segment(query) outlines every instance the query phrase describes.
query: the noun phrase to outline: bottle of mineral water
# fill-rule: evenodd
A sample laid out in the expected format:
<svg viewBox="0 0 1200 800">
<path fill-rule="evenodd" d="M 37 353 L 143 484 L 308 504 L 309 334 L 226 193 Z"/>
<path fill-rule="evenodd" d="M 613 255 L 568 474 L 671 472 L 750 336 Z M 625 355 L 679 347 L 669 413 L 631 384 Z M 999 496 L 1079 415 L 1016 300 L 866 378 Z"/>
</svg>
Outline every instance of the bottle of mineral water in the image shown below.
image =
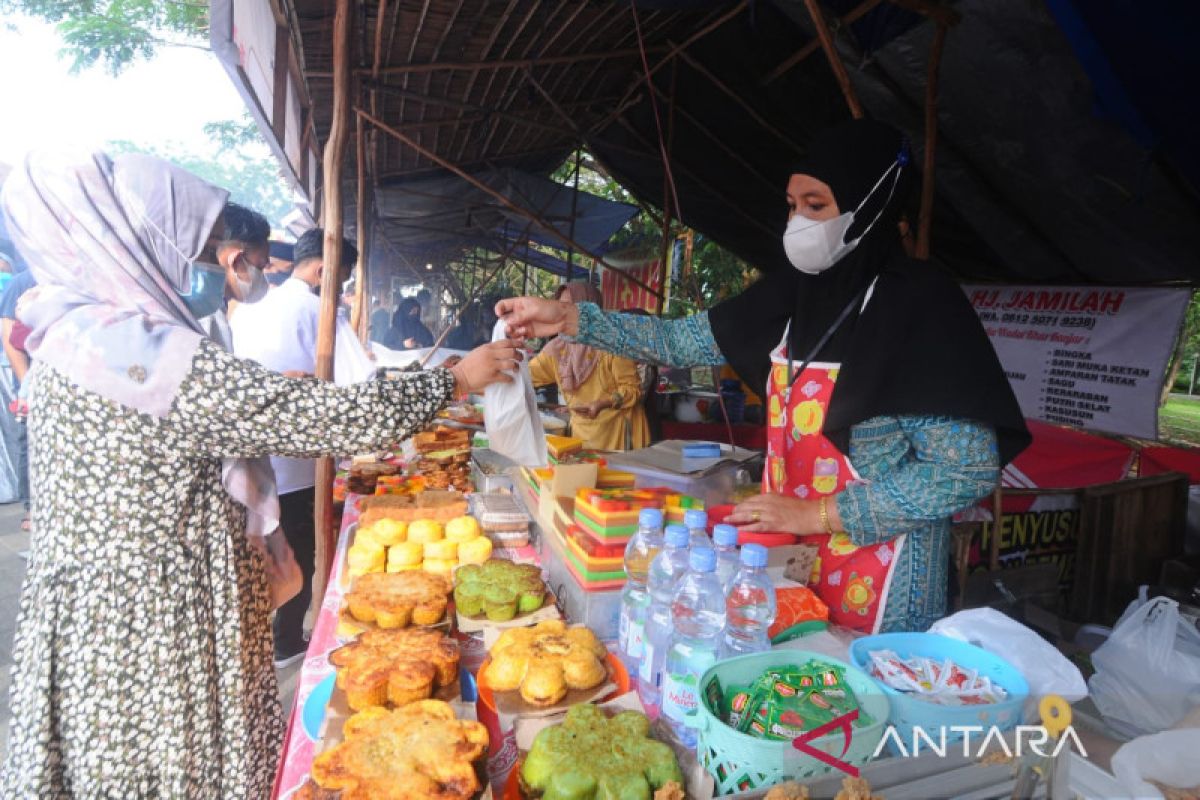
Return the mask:
<svg viewBox="0 0 1200 800">
<path fill-rule="evenodd" d="M 707 525 L 708 517 L 706 511 L 693 509 L 685 511 L 684 524 L 690 535 L 690 542 L 689 547 L 694 549 L 699 547 L 712 548 L 712 543 L 707 533 Z"/>
<path fill-rule="evenodd" d="M 775 589 L 772 581 L 766 571 L 768 557 L 766 548 L 758 544 L 745 544 L 741 550 L 741 567 L 732 580 L 727 590 L 725 607 L 727 623 L 724 636 L 723 658 L 770 650 L 768 630 L 775 619 L 777 610 Z"/>
<path fill-rule="evenodd" d="M 740 565 L 738 550 L 738 531 L 734 526 L 726 524 L 717 524 L 713 530 L 713 545 L 717 555 L 717 562 L 716 573 L 723 590 L 727 592 L 729 586 Z"/>
<path fill-rule="evenodd" d="M 689 569 L 675 590 L 671 610 L 673 631 L 666 661 L 662 695 L 662 711 L 680 741 L 688 747 L 696 747 L 697 732 L 684 722 L 690 717 L 694 719 L 700 699 L 699 677 L 718 659 L 721 648 L 721 633 L 725 623 L 725 606 L 722 590 L 715 573 L 717 557 L 715 549 L 707 547 L 692 549 L 689 554 Z"/>
<path fill-rule="evenodd" d="M 663 668 L 671 634 L 671 604 L 676 586 L 688 568 L 688 531 L 683 525 L 673 524 L 666 527 L 663 548 L 651 563 L 648 579 L 649 602 L 642 655 L 638 673 L 638 692 L 644 707 L 648 710 L 657 709 L 660 704 Z"/>
<path fill-rule="evenodd" d="M 663 546 L 663 515 L 661 510 L 653 508 L 640 510 L 638 531 L 630 538 L 625 550 L 624 561 L 627 582 L 622 592 L 619 622 L 619 653 L 630 674 L 636 674 L 642 656 L 645 624 L 650 600 L 647 583 L 651 563 Z"/>
</svg>

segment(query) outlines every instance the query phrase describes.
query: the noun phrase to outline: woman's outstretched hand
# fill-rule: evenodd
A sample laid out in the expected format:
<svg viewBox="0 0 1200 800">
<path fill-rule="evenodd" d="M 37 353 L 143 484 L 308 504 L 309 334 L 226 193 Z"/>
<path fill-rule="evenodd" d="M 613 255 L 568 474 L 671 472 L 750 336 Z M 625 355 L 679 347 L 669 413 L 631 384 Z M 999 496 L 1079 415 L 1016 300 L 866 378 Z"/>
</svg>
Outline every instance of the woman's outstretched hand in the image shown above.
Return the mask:
<svg viewBox="0 0 1200 800">
<path fill-rule="evenodd" d="M 795 498 L 773 493 L 764 493 L 747 499 L 737 505 L 725 521 L 747 532 L 776 532 L 803 535 L 823 532 L 819 515 L 818 501 Z M 840 518 L 836 517 L 836 504 L 831 502 L 826 506 L 836 530 L 840 525 Z"/>
<path fill-rule="evenodd" d="M 497 316 L 506 323 L 509 336 L 519 338 L 543 338 L 559 334 L 575 335 L 578 331 L 578 310 L 574 303 L 530 297 L 518 297 L 499 300 L 495 309 Z"/>
<path fill-rule="evenodd" d="M 494 342 L 477 347 L 459 361 L 449 368 L 456 380 L 458 392 L 463 395 L 473 392 L 481 391 L 489 385 L 499 382 L 511 382 L 512 376 L 508 373 L 516 370 L 522 357 L 518 341 L 509 339 Z"/>
</svg>

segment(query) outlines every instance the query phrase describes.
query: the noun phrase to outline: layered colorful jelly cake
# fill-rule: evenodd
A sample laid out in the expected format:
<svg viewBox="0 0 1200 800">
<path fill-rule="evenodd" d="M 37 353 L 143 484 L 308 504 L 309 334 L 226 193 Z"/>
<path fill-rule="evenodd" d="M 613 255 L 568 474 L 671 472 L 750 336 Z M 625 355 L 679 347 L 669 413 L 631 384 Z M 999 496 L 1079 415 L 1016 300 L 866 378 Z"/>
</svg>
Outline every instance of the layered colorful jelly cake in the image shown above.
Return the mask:
<svg viewBox="0 0 1200 800">
<path fill-rule="evenodd" d="M 665 488 L 642 488 L 638 489 L 580 489 L 576 495 L 574 517 L 575 523 L 604 544 L 627 540 L 637 531 L 639 512 L 646 508 L 661 508 L 668 522 L 682 522 L 684 513 L 691 509 L 703 509 L 703 502 L 695 498 L 677 493 Z"/>
</svg>

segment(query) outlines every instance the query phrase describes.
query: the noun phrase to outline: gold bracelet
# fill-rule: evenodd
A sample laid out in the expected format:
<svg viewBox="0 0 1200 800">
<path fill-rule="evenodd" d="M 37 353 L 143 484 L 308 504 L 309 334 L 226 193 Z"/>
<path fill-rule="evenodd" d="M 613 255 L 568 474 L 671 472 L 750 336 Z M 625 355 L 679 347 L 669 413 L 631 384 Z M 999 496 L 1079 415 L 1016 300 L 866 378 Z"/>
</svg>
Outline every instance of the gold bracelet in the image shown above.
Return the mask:
<svg viewBox="0 0 1200 800">
<path fill-rule="evenodd" d="M 819 503 L 819 515 L 821 524 L 827 534 L 832 535 L 834 534 L 827 508 L 827 496 L 821 496 Z"/>
</svg>

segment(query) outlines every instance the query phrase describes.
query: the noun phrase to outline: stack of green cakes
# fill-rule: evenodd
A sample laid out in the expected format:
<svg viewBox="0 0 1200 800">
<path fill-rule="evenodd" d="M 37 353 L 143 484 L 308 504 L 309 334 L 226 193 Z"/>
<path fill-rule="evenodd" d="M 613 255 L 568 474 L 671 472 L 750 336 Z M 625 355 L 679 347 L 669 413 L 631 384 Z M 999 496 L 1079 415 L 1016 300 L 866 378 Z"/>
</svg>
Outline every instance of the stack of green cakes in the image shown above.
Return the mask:
<svg viewBox="0 0 1200 800">
<path fill-rule="evenodd" d="M 530 564 L 517 564 L 503 559 L 492 559 L 480 565 L 464 565 L 455 572 L 456 586 L 454 596 L 458 613 L 466 617 L 476 618 L 485 616 L 489 621 L 502 622 L 511 620 L 519 614 L 531 613 L 541 608 L 545 600 L 545 585 L 541 577 L 540 567 Z"/>
</svg>

